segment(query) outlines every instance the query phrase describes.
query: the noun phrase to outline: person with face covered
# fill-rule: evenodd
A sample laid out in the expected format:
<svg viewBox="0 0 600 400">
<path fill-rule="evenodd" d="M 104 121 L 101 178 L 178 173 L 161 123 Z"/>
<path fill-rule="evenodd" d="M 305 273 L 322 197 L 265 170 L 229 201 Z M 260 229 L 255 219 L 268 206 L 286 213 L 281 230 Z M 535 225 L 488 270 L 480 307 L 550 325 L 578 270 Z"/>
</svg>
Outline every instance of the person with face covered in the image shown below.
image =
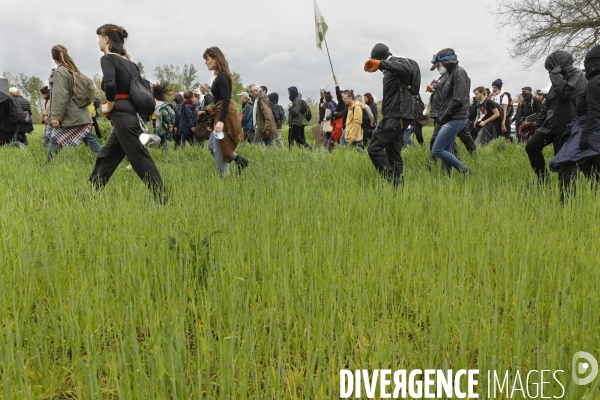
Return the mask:
<svg viewBox="0 0 600 400">
<path fill-rule="evenodd" d="M 364 63 L 364 71 L 372 73 L 378 71 L 383 72 L 383 91 L 382 110 L 383 118 L 374 132 L 368 147 L 368 152 L 372 162 L 377 170 L 385 179 L 396 187 L 402 183 L 403 163 L 400 152 L 403 144 L 404 132 L 414 121 L 411 91 L 420 88 L 412 88 L 418 73 L 418 82 L 420 86 L 420 70 L 414 70 L 410 61 L 405 58 L 393 57 L 387 45 L 378 42 L 372 50 L 370 59 Z"/>
<path fill-rule="evenodd" d="M 519 122 L 518 133 L 520 140 L 527 142 L 535 130 L 535 122 L 542 108 L 542 104 L 536 96 L 532 92 L 532 88 L 528 86 L 522 88 L 522 94 L 523 100 L 522 104 L 521 117 Z"/>
<path fill-rule="evenodd" d="M 290 128 L 288 140 L 289 148 L 291 149 L 295 143 L 307 149 L 312 151 L 312 147 L 306 142 L 304 127 L 308 124 L 304 116 L 306 106 L 299 96 L 298 90 L 294 85 L 288 89 L 289 98 L 290 102 L 288 106 L 289 116 L 289 124 Z"/>
<path fill-rule="evenodd" d="M 569 130 L 565 132 L 566 140 L 558 153 L 550 163 L 550 170 L 559 173 L 559 180 L 561 192 L 561 202 L 563 202 L 568 194 L 575 194 L 575 184 L 581 171 L 592 180 L 592 185 L 597 186 L 600 179 L 600 44 L 590 50 L 584 60 L 585 74 L 588 81 L 586 88 L 579 95 L 576 101 L 575 118 Z"/>
<path fill-rule="evenodd" d="M 441 76 L 438 82 L 435 95 L 439 106 L 437 113 L 436 126 L 441 126 L 432 148 L 432 155 L 442 160 L 442 167 L 449 176 L 453 167 L 465 175 L 472 175 L 473 171 L 452 154 L 451 150 L 457 136 L 465 128 L 468 119 L 470 80 L 466 71 L 458 65 L 458 59 L 453 49 L 447 48 L 441 50 L 433 56 L 431 70 L 437 69 Z"/>
<path fill-rule="evenodd" d="M 576 98 L 584 89 L 586 85 L 586 78 L 584 73 L 579 69 L 573 66 L 573 59 L 570 53 L 560 50 L 550 53 L 545 62 L 545 67 L 549 74 L 552 85 L 549 91 L 541 111 L 535 123 L 535 132 L 525 147 L 531 166 L 538 179 L 538 183 L 544 183 L 549 175 L 546 166 L 546 162 L 542 152 L 546 146 L 553 144 L 555 155 L 559 152 L 561 137 L 566 127 L 575 117 Z"/>
</svg>

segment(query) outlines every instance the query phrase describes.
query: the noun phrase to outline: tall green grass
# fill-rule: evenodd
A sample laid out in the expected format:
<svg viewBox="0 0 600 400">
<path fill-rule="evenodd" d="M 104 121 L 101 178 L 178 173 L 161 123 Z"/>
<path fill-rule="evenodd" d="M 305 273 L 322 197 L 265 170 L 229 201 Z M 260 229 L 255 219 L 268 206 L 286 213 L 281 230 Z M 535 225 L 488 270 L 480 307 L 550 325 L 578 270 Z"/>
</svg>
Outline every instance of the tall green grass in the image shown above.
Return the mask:
<svg viewBox="0 0 600 400">
<path fill-rule="evenodd" d="M 167 206 L 155 205 L 138 176 L 121 166 L 101 193 L 87 193 L 87 180 L 95 159 L 85 146 L 65 150 L 47 166 L 38 127 L 28 149 L 0 148 L 0 399 L 322 399 L 339 398 L 339 369 L 480 369 L 481 398 L 487 398 L 485 370 L 562 369 L 561 380 L 569 399 L 598 398 L 598 385 L 575 386 L 570 377 L 571 356 L 577 351 L 587 351 L 600 358 L 600 309 L 599 198 L 583 179 L 578 196 L 561 207 L 555 180 L 548 188 L 529 188 L 534 178 L 522 147 L 498 142 L 469 157 L 461 146 L 463 161 L 477 172 L 472 178 L 445 177 L 438 168 L 427 171 L 429 149 L 411 148 L 404 151 L 405 186 L 395 191 L 378 176 L 366 153 L 337 148 L 334 152 L 266 149 L 241 144 L 238 151 L 253 161 L 245 173 L 220 179 L 208 150 L 189 147 L 176 151 L 151 150 L 171 195 Z"/>
</svg>

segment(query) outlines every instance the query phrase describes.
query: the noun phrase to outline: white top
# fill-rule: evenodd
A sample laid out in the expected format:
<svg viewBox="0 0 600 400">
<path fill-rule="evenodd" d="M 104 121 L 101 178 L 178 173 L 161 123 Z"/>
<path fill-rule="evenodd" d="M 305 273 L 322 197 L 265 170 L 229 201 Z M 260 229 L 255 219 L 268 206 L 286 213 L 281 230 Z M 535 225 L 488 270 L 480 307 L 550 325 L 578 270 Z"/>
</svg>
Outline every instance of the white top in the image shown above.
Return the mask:
<svg viewBox="0 0 600 400">
<path fill-rule="evenodd" d="M 491 99 L 498 104 L 503 105 L 509 105 L 509 99 L 508 95 L 504 95 L 504 96 L 501 100 L 501 94 L 502 96 L 503 92 L 498 92 L 500 93 L 496 94 L 491 93 L 490 96 Z"/>
</svg>

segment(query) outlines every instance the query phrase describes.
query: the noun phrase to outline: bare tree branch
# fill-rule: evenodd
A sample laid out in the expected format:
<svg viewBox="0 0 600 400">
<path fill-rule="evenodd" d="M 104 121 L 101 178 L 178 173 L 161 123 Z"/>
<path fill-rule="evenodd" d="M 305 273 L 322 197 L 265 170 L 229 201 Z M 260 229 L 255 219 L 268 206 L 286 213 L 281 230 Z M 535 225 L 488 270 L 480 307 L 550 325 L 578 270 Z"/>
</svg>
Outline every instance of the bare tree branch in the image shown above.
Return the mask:
<svg viewBox="0 0 600 400">
<path fill-rule="evenodd" d="M 582 62 L 587 52 L 592 47 L 597 44 L 600 33 L 600 0 L 501 0 L 500 4 L 492 13 L 498 17 L 498 28 L 510 27 L 516 30 L 516 34 L 510 38 L 511 52 L 511 58 L 523 60 L 525 67 L 529 67 L 539 60 L 555 50 L 564 50 L 571 53 L 576 63 Z"/>
</svg>

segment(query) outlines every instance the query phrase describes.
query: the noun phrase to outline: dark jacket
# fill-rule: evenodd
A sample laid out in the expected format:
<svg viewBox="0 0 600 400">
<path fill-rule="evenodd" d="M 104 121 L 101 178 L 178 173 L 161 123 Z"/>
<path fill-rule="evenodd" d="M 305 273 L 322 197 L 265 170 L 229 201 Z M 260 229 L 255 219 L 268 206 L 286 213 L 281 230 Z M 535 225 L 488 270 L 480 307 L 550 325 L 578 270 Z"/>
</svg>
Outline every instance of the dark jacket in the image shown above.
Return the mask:
<svg viewBox="0 0 600 400">
<path fill-rule="evenodd" d="M 23 111 L 28 118 L 30 122 L 26 122 L 19 125 L 19 132 L 24 133 L 28 133 L 33 132 L 34 128 L 33 127 L 31 108 L 30 103 L 27 99 L 22 96 L 17 96 L 16 98 L 19 102 Z"/>
<path fill-rule="evenodd" d="M 576 100 L 576 116 L 573 122 L 567 128 L 561 141 L 563 143 L 560 150 L 550 163 L 550 169 L 555 172 L 560 172 L 566 164 L 576 163 L 586 158 L 600 155 L 600 76 L 596 76 L 591 79 L 587 86 L 585 91 L 580 94 Z M 589 135 L 589 149 L 582 151 L 579 146 L 580 138 L 585 135 Z"/>
<path fill-rule="evenodd" d="M 525 101 L 522 104 L 522 110 L 521 119 L 516 121 L 519 123 L 533 122 L 537 119 L 538 115 L 542 109 L 542 104 L 537 97 L 530 93 L 531 98 L 523 100 Z"/>
<path fill-rule="evenodd" d="M 242 129 L 245 131 L 252 131 L 254 126 L 253 121 L 253 103 L 249 100 L 242 103 L 241 120 Z"/>
<path fill-rule="evenodd" d="M 434 94 L 437 115 L 436 124 L 442 125 L 452 120 L 468 119 L 469 101 L 470 79 L 464 69 L 457 64 L 448 64 L 446 67 L 449 71 L 441 77 L 437 84 L 437 88 Z"/>
<path fill-rule="evenodd" d="M 326 105 L 325 102 L 324 97 L 320 97 L 319 106 L 319 122 L 323 122 L 322 121 L 325 116 Z"/>
<path fill-rule="evenodd" d="M 273 92 L 274 93 L 269 93 L 267 96 L 269 100 L 275 121 L 278 130 L 283 128 L 282 127 L 283 120 L 280 119 L 281 112 L 283 111 L 283 107 L 278 104 L 279 100 L 279 96 L 278 94 Z"/>
<path fill-rule="evenodd" d="M 9 109 L 9 105 L 8 100 L 0 103 L 0 145 L 5 143 L 9 143 L 11 139 L 15 132 L 19 129 L 19 125 L 10 123 L 8 119 Z"/>
<path fill-rule="evenodd" d="M 536 127 L 539 127 L 539 131 L 550 136 L 562 135 L 566 127 L 575 117 L 576 98 L 584 89 L 586 85 L 586 81 L 585 74 L 579 69 L 573 66 L 573 58 L 569 53 L 562 51 L 556 51 L 546 58 L 546 68 L 551 69 L 550 78 L 552 85 L 541 111 L 535 123 Z"/>
<path fill-rule="evenodd" d="M 377 124 L 378 118 L 378 114 L 377 103 L 373 102 L 374 103 L 368 104 L 368 105 L 371 110 L 374 119 L 374 123 Z"/>
<path fill-rule="evenodd" d="M 196 126 L 197 118 L 196 106 L 191 100 L 185 100 L 181 106 L 181 116 L 179 126 L 179 133 L 186 134 L 191 132 L 191 128 Z"/>
<path fill-rule="evenodd" d="M 270 104 L 269 98 L 261 90 L 259 96 L 259 97 L 255 99 L 254 107 L 257 107 L 256 116 L 256 124 L 258 128 L 258 132 L 257 133 L 258 139 L 263 139 L 277 135 L 278 131 Z"/>
<path fill-rule="evenodd" d="M 515 122 L 515 126 L 519 126 L 521 123 L 523 111 L 523 104 L 521 103 L 519 103 L 517 109 L 515 113 L 515 116 L 513 117 L 511 122 Z"/>
<path fill-rule="evenodd" d="M 334 113 L 333 120 L 341 118 L 342 120 L 342 127 L 345 128 L 346 124 L 348 109 L 342 98 L 342 94 L 341 90 L 339 86 L 336 86 L 336 92 L 337 104 Z"/>
<path fill-rule="evenodd" d="M 409 61 L 403 58 L 398 58 L 390 55 L 387 60 L 381 60 L 379 70 L 383 71 L 383 93 L 382 110 L 383 118 L 380 124 L 381 129 L 392 129 L 401 126 L 400 119 L 405 120 L 404 127 L 408 126 L 414 118 L 412 107 L 412 95 L 406 87 L 400 80 L 406 80 L 412 75 L 412 67 Z"/>
</svg>

